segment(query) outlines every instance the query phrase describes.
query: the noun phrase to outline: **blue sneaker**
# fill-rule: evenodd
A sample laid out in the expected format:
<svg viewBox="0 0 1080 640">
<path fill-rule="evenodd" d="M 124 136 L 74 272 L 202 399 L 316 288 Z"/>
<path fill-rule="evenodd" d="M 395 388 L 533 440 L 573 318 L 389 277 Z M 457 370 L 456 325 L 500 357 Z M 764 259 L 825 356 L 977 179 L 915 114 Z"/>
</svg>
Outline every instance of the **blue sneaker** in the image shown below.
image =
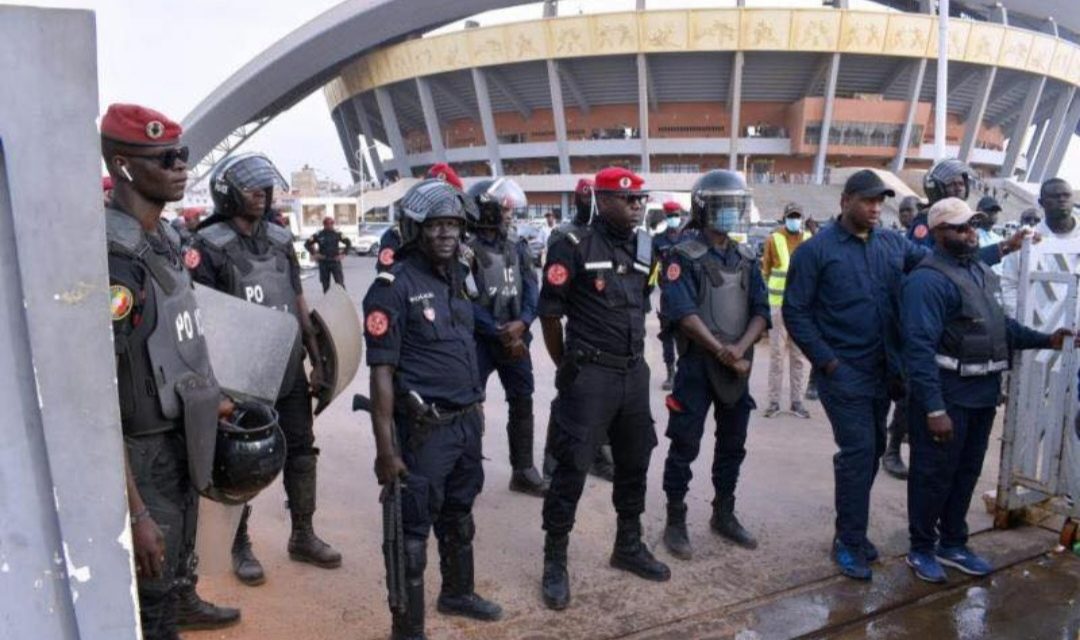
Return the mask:
<svg viewBox="0 0 1080 640">
<path fill-rule="evenodd" d="M 906 557 L 906 563 L 911 567 L 918 578 L 924 581 L 932 583 L 943 583 L 947 581 L 946 573 L 933 554 L 922 552 L 910 551 Z"/>
<path fill-rule="evenodd" d="M 993 568 L 987 561 L 973 552 L 965 546 L 955 547 L 939 547 L 936 551 L 936 560 L 942 564 L 956 569 L 966 574 L 974 576 L 984 576 L 992 572 Z"/>
<path fill-rule="evenodd" d="M 868 563 L 874 563 L 879 559 L 880 555 L 878 550 L 874 544 L 867 539 L 863 543 L 863 552 Z"/>
<path fill-rule="evenodd" d="M 833 560 L 839 567 L 842 574 L 850 578 L 861 580 L 871 580 L 872 572 L 867 563 L 864 549 L 860 547 L 851 547 L 836 539 L 834 543 L 832 553 Z"/>
</svg>

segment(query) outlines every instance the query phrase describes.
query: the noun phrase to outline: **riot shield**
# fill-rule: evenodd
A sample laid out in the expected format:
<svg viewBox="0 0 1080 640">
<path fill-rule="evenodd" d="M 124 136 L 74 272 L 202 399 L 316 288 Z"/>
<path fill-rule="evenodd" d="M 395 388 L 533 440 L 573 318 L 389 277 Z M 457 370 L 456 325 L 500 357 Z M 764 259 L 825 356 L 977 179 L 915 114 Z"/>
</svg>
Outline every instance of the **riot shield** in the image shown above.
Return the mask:
<svg viewBox="0 0 1080 640">
<path fill-rule="evenodd" d="M 321 357 L 324 377 L 322 386 L 316 393 L 317 402 L 314 412 L 317 416 L 339 395 L 347 388 L 356 374 L 362 358 L 363 335 L 358 310 L 343 287 L 335 283 L 312 306 L 311 316 L 315 329 Z"/>
</svg>

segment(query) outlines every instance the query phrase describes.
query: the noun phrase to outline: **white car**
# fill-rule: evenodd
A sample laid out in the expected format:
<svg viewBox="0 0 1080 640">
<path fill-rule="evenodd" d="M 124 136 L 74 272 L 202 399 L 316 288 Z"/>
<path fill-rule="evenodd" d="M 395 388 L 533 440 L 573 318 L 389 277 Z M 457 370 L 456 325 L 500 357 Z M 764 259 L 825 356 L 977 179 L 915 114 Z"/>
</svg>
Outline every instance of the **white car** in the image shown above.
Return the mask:
<svg viewBox="0 0 1080 640">
<path fill-rule="evenodd" d="M 297 240 L 293 242 L 294 250 L 298 260 L 299 264 L 302 269 L 311 269 L 317 266 L 305 246 L 303 241 Z"/>
<path fill-rule="evenodd" d="M 374 255 L 378 252 L 379 246 L 382 236 L 390 226 L 390 223 L 369 223 L 360 225 L 358 238 L 353 241 L 352 250 L 358 255 Z"/>
</svg>

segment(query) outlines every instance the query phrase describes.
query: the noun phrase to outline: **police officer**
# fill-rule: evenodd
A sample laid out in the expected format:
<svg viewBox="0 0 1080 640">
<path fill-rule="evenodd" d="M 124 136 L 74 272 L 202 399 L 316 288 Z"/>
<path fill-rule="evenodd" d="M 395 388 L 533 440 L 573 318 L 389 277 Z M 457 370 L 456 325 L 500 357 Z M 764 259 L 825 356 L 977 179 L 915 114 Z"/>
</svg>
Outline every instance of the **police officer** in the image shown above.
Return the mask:
<svg viewBox="0 0 1080 640">
<path fill-rule="evenodd" d="M 969 196 L 973 172 L 967 164 L 957 159 L 944 159 L 937 163 L 923 176 L 923 188 L 928 200 L 925 207 L 918 212 L 907 231 L 907 239 L 928 248 L 933 248 L 934 242 L 928 226 L 928 210 L 934 203 L 947 197 L 955 197 L 966 200 Z"/>
<path fill-rule="evenodd" d="M 292 234 L 286 229 L 265 221 L 275 187 L 286 189 L 286 183 L 272 163 L 262 154 L 249 152 L 232 156 L 216 167 L 210 178 L 210 189 L 215 208 L 215 213 L 202 224 L 193 242 L 193 259 L 188 263 L 196 281 L 245 300 L 295 315 L 299 324 L 292 355 L 275 408 L 286 437 L 287 455 L 283 476 L 292 525 L 288 548 L 290 559 L 325 568 L 335 568 L 341 565 L 341 554 L 314 534 L 312 519 L 316 506 L 316 469 L 319 450 L 314 445 L 311 393 L 322 384 L 321 358 L 300 281 L 298 263 L 292 245 Z M 266 579 L 261 565 L 253 553 L 248 530 L 251 506 L 246 505 L 233 545 L 233 569 L 238 578 L 248 585 L 260 584 Z M 310 383 L 304 371 L 303 361 L 305 347 L 313 365 Z"/>
<path fill-rule="evenodd" d="M 905 232 L 909 231 L 920 206 L 920 202 L 918 198 L 913 196 L 905 196 L 900 202 L 898 209 L 898 220 L 901 230 Z"/>
<path fill-rule="evenodd" d="M 968 531 L 965 518 L 982 466 L 996 412 L 1001 372 L 1009 367 L 1012 349 L 1060 349 L 1073 332 L 1062 328 L 1051 335 L 1034 331 L 1005 316 L 1000 301 L 1000 281 L 991 269 L 977 260 L 979 215 L 958 198 L 946 198 L 935 203 L 929 210 L 928 225 L 935 241 L 935 248 L 905 280 L 902 292 L 903 355 L 910 385 L 910 435 L 912 448 L 908 495 L 910 551 L 906 559 L 918 578 L 930 582 L 946 582 L 942 564 L 979 577 L 992 571 L 991 564 L 967 547 Z"/>
<path fill-rule="evenodd" d="M 305 242 L 305 247 L 318 263 L 320 281 L 324 293 L 329 289 L 331 276 L 336 283 L 344 287 L 342 260 L 351 248 L 351 241 L 335 229 L 335 222 L 333 218 L 328 216 L 323 219 L 323 229 L 315 234 Z"/>
<path fill-rule="evenodd" d="M 388 270 L 394 264 L 396 253 L 403 244 L 402 232 L 398 224 L 394 224 L 380 238 L 379 251 L 376 263 L 376 270 L 380 272 Z M 464 191 L 463 182 L 456 172 L 448 163 L 435 163 L 426 174 L 427 179 L 436 179 L 446 182 L 458 191 Z"/>
<path fill-rule="evenodd" d="M 658 265 L 667 264 L 673 249 L 679 243 L 682 233 L 682 223 L 683 211 L 678 202 L 669 200 L 663 203 L 662 210 L 666 225 L 664 230 L 653 237 L 653 251 Z M 664 303 L 662 298 L 658 315 L 660 330 L 658 337 L 662 344 L 663 358 L 666 370 L 666 377 L 661 387 L 664 391 L 670 391 L 673 387 L 675 375 L 675 352 L 674 327 L 664 311 Z"/>
<path fill-rule="evenodd" d="M 127 490 L 142 631 L 147 640 L 177 640 L 177 609 L 180 602 L 208 628 L 237 622 L 240 611 L 215 607 L 198 599 L 194 586 L 194 550 L 198 497 L 189 472 L 189 454 L 196 465 L 211 463 L 185 434 L 190 429 L 216 429 L 216 418 L 230 415 L 232 404 L 222 398 L 211 369 L 199 313 L 185 264 L 190 264 L 190 253 L 183 255 L 174 229 L 160 218 L 165 203 L 182 199 L 187 177 L 187 148 L 178 145 L 182 127 L 157 111 L 135 105 L 111 104 L 100 124 L 103 158 L 114 183 L 106 218 L 111 305 L 126 466 Z"/>
<path fill-rule="evenodd" d="M 467 243 L 469 258 L 479 294 L 474 304 L 476 331 L 477 360 L 481 382 L 484 387 L 493 371 L 497 371 L 508 403 L 507 433 L 512 471 L 509 488 L 513 491 L 541 496 L 547 485 L 533 465 L 534 414 L 533 409 L 534 376 L 529 346 L 531 342 L 530 326 L 535 318 L 539 289 L 535 268 L 525 239 L 509 240 L 508 235 L 514 211 L 528 206 L 526 196 L 517 183 L 507 177 L 476 182 L 468 191 L 478 210 L 478 220 L 468 225 L 472 235 Z"/>
<path fill-rule="evenodd" d="M 474 593 L 473 504 L 483 485 L 482 448 L 483 417 L 479 406 L 485 397 L 476 359 L 473 307 L 466 294 L 467 269 L 457 258 L 467 216 L 476 212 L 464 195 L 438 179 L 427 179 L 412 187 L 401 200 L 404 245 L 392 269 L 378 275 L 363 300 L 368 363 L 371 368 L 372 419 L 377 449 L 375 471 L 380 485 L 403 477 L 402 515 L 405 544 L 406 612 L 393 614 L 393 639 L 424 638 L 424 576 L 427 537 L 433 525 L 438 542 L 443 585 L 437 602 L 440 613 L 497 621 L 502 608 Z"/>
<path fill-rule="evenodd" d="M 650 580 L 665 581 L 671 577 L 668 567 L 654 558 L 643 542 L 640 518 L 645 506 L 646 479 L 651 451 L 657 442 L 649 405 L 649 368 L 643 357 L 646 315 L 649 309 L 648 280 L 652 265 L 651 239 L 644 230 L 636 230 L 643 218 L 643 179 L 626 169 L 611 167 L 596 173 L 594 189 L 598 215 L 581 235 L 567 233 L 551 246 L 545 270 L 539 310 L 546 347 L 557 367 L 556 379 L 557 397 L 552 403 L 551 450 L 556 463 L 543 508 L 544 547 L 543 598 L 549 608 L 562 609 L 569 605 L 570 589 L 567 567 L 567 548 L 578 502 L 601 433 L 609 436 L 615 462 L 613 495 L 618 530 L 610 565 Z M 560 318 L 567 317 L 565 340 Z"/>
<path fill-rule="evenodd" d="M 686 527 L 687 506 L 684 500 L 692 476 L 691 465 L 697 457 L 709 408 L 714 405 L 717 428 L 712 473 L 715 495 L 710 525 L 718 534 L 748 549 L 756 548 L 757 542 L 734 515 L 735 492 L 740 466 L 746 454 L 745 443 L 750 413 L 755 406 L 747 385 L 755 343 L 769 327 L 770 310 L 766 287 L 753 250 L 728 236 L 741 228 L 751 208 L 751 197 L 742 176 L 730 171 L 716 170 L 702 175 L 691 191 L 693 223 L 701 234 L 676 246 L 662 277 L 662 302 L 669 321 L 676 327 L 680 359 L 674 390 L 666 403 L 670 415 L 666 435 L 671 441 L 664 469 L 664 490 L 667 495 L 667 522 L 663 542 L 674 556 L 688 560 L 693 554 Z"/>
</svg>

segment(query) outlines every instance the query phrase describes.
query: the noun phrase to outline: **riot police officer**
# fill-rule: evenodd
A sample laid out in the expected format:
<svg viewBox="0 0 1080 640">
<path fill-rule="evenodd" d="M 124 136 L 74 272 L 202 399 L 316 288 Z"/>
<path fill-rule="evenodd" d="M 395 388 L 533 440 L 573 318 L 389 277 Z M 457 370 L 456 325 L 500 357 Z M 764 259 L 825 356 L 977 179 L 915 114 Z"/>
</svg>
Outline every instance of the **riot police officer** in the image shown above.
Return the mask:
<svg viewBox="0 0 1080 640">
<path fill-rule="evenodd" d="M 198 599 L 194 589 L 194 549 L 198 499 L 191 469 L 205 476 L 212 465 L 213 449 L 199 446 L 217 427 L 217 418 L 231 413 L 230 403 L 222 398 L 211 369 L 199 311 L 185 264 L 190 264 L 190 253 L 182 254 L 178 234 L 160 218 L 164 203 L 182 199 L 186 183 L 188 148 L 178 145 L 182 127 L 157 111 L 134 105 L 111 104 L 100 125 L 103 157 L 114 184 L 106 216 L 111 304 L 123 435 L 125 440 L 127 486 L 142 632 L 147 640 L 177 639 L 177 608 L 180 601 L 207 626 L 222 626 L 239 620 L 238 610 L 215 607 Z"/>
<path fill-rule="evenodd" d="M 680 242 L 682 231 L 682 207 L 676 201 L 666 201 L 663 205 L 662 212 L 664 216 L 666 225 L 663 231 L 655 235 L 653 241 L 653 249 L 658 264 L 666 264 L 670 258 L 674 247 Z M 666 369 L 666 377 L 662 385 L 662 390 L 669 391 L 673 388 L 676 362 L 675 356 L 674 327 L 663 310 L 664 305 L 661 299 L 661 307 L 658 311 L 660 330 L 658 337 L 662 345 L 663 358 Z"/>
<path fill-rule="evenodd" d="M 497 371 L 506 395 L 508 406 L 507 432 L 512 470 L 510 490 L 535 495 L 544 495 L 545 482 L 533 465 L 533 443 L 534 421 L 533 407 L 534 377 L 529 346 L 531 342 L 530 325 L 535 318 L 539 287 L 533 262 L 525 239 L 509 240 L 508 235 L 514 211 L 528 206 L 526 196 L 517 183 L 507 177 L 476 182 L 468 191 L 478 210 L 478 219 L 468 227 L 472 235 L 466 244 L 479 295 L 474 304 L 476 327 L 477 359 L 481 382 L 485 385 L 492 372 Z"/>
<path fill-rule="evenodd" d="M 317 261 L 320 281 L 324 293 L 329 289 L 331 277 L 338 285 L 345 286 L 341 261 L 351 248 L 351 241 L 335 229 L 335 221 L 331 216 L 323 219 L 323 229 L 315 234 L 305 242 L 305 247 Z"/>
<path fill-rule="evenodd" d="M 610 565 L 650 580 L 665 581 L 671 577 L 667 566 L 655 559 L 642 540 L 640 516 L 644 512 L 647 473 L 651 451 L 657 442 L 649 405 L 649 368 L 643 357 L 646 313 L 649 309 L 649 275 L 653 264 L 651 239 L 646 231 L 637 229 L 643 217 L 643 179 L 626 169 L 611 167 L 597 173 L 594 188 L 598 215 L 581 235 L 567 234 L 552 244 L 545 269 L 539 309 L 546 347 L 558 368 L 555 381 L 558 394 L 552 405 L 550 448 L 556 463 L 543 507 L 543 527 L 546 531 L 542 588 L 545 605 L 560 610 L 569 605 L 570 589 L 567 567 L 567 548 L 577 506 L 600 434 L 608 434 L 614 457 L 613 501 L 618 515 L 617 534 Z M 565 339 L 560 318 L 567 318 Z"/>
<path fill-rule="evenodd" d="M 473 307 L 466 293 L 467 269 L 457 258 L 467 216 L 476 214 L 469 198 L 440 181 L 431 178 L 413 186 L 401 201 L 404 245 L 391 270 L 379 274 L 363 300 L 368 363 L 371 368 L 372 419 L 377 449 L 375 471 L 380 485 L 404 478 L 401 503 L 405 551 L 405 610 L 393 609 L 393 639 L 424 638 L 424 576 L 428 532 L 433 526 L 438 542 L 442 580 L 438 611 L 487 621 L 501 618 L 501 607 L 475 594 L 472 506 L 483 485 L 482 444 L 483 418 L 480 405 L 484 397 L 483 384 L 477 367 Z"/>
<path fill-rule="evenodd" d="M 216 212 L 200 226 L 192 245 L 192 259 L 188 263 L 196 281 L 245 300 L 292 314 L 298 319 L 300 328 L 293 345 L 293 352 L 275 408 L 287 441 L 287 456 L 283 476 L 292 525 L 288 548 L 290 559 L 325 568 L 335 568 L 341 565 L 341 554 L 319 538 L 313 530 L 313 517 L 316 507 L 316 469 L 319 450 L 314 445 L 311 393 L 319 388 L 322 381 L 320 353 L 299 279 L 299 268 L 288 229 L 264 221 L 275 187 L 285 189 L 286 183 L 272 163 L 262 154 L 249 152 L 232 156 L 219 165 L 210 177 L 210 189 Z M 251 507 L 247 504 L 233 544 L 233 568 L 238 578 L 249 585 L 261 584 L 265 579 L 263 568 L 252 552 L 248 529 Z M 303 360 L 305 347 L 313 365 L 310 383 L 304 371 Z"/>
<path fill-rule="evenodd" d="M 697 456 L 709 407 L 714 406 L 717 426 L 712 475 L 715 494 L 711 527 L 720 535 L 744 547 L 754 549 L 758 543 L 734 515 L 735 489 L 741 464 L 746 455 L 745 444 L 750 413 L 755 406 L 748 384 L 754 344 L 769 327 L 770 311 L 767 291 L 754 250 L 728 237 L 743 226 L 751 207 L 751 197 L 743 178 L 733 171 L 715 170 L 701 176 L 692 187 L 692 220 L 700 235 L 677 244 L 664 269 L 662 280 L 662 305 L 675 330 L 680 359 L 673 392 L 668 398 L 669 421 L 666 435 L 671 441 L 664 469 L 664 489 L 667 496 L 667 524 L 664 535 L 665 546 L 676 556 L 687 560 L 693 554 L 686 527 L 687 506 L 684 500 L 692 476 L 691 465 Z"/>
<path fill-rule="evenodd" d="M 398 224 L 394 224 L 384 232 L 380 239 L 379 250 L 376 262 L 376 270 L 380 272 L 387 271 L 395 263 L 396 255 L 403 243 L 402 231 Z M 442 180 L 458 191 L 464 191 L 463 182 L 454 169 L 448 163 L 436 163 L 427 171 L 426 178 Z"/>
<path fill-rule="evenodd" d="M 935 203 L 947 197 L 955 197 L 966 201 L 969 196 L 973 174 L 971 168 L 961 160 L 950 158 L 937 162 L 923 177 L 923 188 L 928 201 L 919 211 L 907 229 L 907 238 L 915 243 L 931 248 L 935 245 L 928 224 L 928 209 Z"/>
</svg>

